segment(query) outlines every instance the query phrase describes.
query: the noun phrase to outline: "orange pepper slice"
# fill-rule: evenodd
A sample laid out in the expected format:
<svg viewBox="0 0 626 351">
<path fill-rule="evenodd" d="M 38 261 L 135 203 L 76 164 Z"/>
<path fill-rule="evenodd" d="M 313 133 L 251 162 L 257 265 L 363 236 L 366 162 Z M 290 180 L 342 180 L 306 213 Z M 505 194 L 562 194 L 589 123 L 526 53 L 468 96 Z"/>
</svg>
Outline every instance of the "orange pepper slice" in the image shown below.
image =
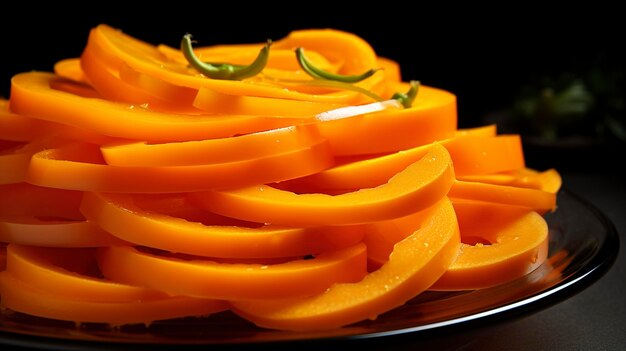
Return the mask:
<svg viewBox="0 0 626 351">
<path fill-rule="evenodd" d="M 147 193 L 190 192 L 212 189 L 241 187 L 255 184 L 280 181 L 310 174 L 329 167 L 333 161 L 326 142 L 322 142 L 291 152 L 272 155 L 256 159 L 203 165 L 158 167 L 130 167 L 105 165 L 99 146 L 82 143 L 68 144 L 58 148 L 46 150 L 33 154 L 26 179 L 28 183 L 48 187 L 75 190 L 106 192 Z M 287 163 L 291 167 L 283 167 Z"/>
<path fill-rule="evenodd" d="M 400 84 L 402 81 L 400 66 L 398 62 L 388 58 L 379 56 L 377 59 L 377 66 L 381 68 L 385 75 L 385 80 L 391 82 Z M 390 91 L 386 94 L 389 96 L 393 95 L 394 91 Z M 308 57 L 308 50 L 307 55 Z"/>
<path fill-rule="evenodd" d="M 534 210 L 541 213 L 554 210 L 556 207 L 556 194 L 540 190 L 535 189 L 475 182 L 462 181 L 456 180 L 447 195 L 454 200 L 475 201 L 522 207 Z"/>
<path fill-rule="evenodd" d="M 335 282 L 354 282 L 362 278 L 366 273 L 366 246 L 360 243 L 353 246 L 335 251 L 323 253 L 313 259 L 306 260 L 302 259 L 275 264 L 220 263 L 204 259 L 187 260 L 158 256 L 139 251 L 131 247 L 120 247 L 114 246 L 102 249 L 99 259 L 99 266 L 104 275 L 112 280 L 147 287 L 166 292 L 170 294 L 215 299 L 239 300 L 244 299 L 279 299 L 297 296 L 309 296 L 322 292 Z"/>
<path fill-rule="evenodd" d="M 124 76 L 130 82 L 122 80 L 121 73 L 121 67 L 114 69 L 106 65 L 98 51 L 93 43 L 89 42 L 82 54 L 80 59 L 81 67 L 89 83 L 104 97 L 109 100 L 147 106 L 158 111 L 167 112 L 182 111 L 187 113 L 195 111 L 190 105 L 194 98 L 185 94 L 179 95 L 180 91 L 176 91 L 178 98 L 183 97 L 183 101 L 178 101 L 173 98 L 169 101 L 160 96 L 158 92 L 154 93 L 149 92 L 139 86 L 133 85 L 134 80 L 137 84 L 144 83 L 154 86 L 154 79 L 147 83 L 143 76 L 140 77 L 129 69 Z M 177 89 L 172 88 L 170 92 Z"/>
<path fill-rule="evenodd" d="M 119 69 L 119 79 L 145 92 L 151 96 L 161 99 L 167 102 L 165 106 L 171 105 L 180 108 L 189 109 L 189 112 L 193 112 L 192 104 L 196 107 L 211 113 L 232 114 L 259 114 L 251 111 L 252 107 L 258 107 L 274 114 L 278 113 L 296 115 L 301 116 L 305 114 L 283 108 L 273 110 L 264 107 L 262 103 L 265 99 L 278 100 L 289 103 L 293 102 L 292 106 L 310 108 L 320 105 L 317 110 L 321 109 L 325 105 L 337 105 L 330 103 L 301 100 L 298 104 L 298 100 L 278 99 L 270 97 L 257 97 L 258 101 L 252 96 L 225 94 L 203 87 L 197 89 L 179 86 L 140 72 L 132 68 L 127 63 L 123 63 Z M 294 91 L 320 94 L 332 92 L 331 88 L 307 83 L 310 79 L 307 75 L 300 71 L 295 72 L 266 68 L 264 72 L 265 77 L 271 76 L 271 81 L 284 82 L 289 82 L 289 88 Z M 218 103 L 214 100 L 219 97 L 223 97 L 232 102 L 237 102 L 237 97 L 245 97 L 244 103 L 239 103 L 234 107 L 230 107 L 228 103 Z M 196 96 L 204 89 L 203 97 L 195 101 Z M 86 51 L 83 55 L 85 60 L 91 59 Z M 102 66 L 100 69 L 106 70 L 115 76 L 114 72 Z M 102 74 L 99 72 L 91 72 L 95 75 Z M 227 60 L 213 62 L 233 62 Z M 275 56 L 274 49 L 270 57 Z M 250 102 L 257 103 L 251 107 Z M 276 104 L 272 104 L 274 108 L 277 108 Z M 112 78 L 111 83 L 116 82 Z M 185 61 L 185 65 L 189 64 Z"/>
<path fill-rule="evenodd" d="M 200 140 L 224 137 L 284 127 L 296 124 L 293 119 L 255 116 L 194 116 L 155 112 L 138 106 L 97 99 L 90 99 L 51 89 L 50 85 L 56 78 L 52 74 L 31 72 L 15 75 L 12 80 L 11 109 L 15 112 L 23 115 L 89 130 L 103 135 L 138 140 L 159 141 L 163 142 L 174 141 Z"/>
<path fill-rule="evenodd" d="M 553 193 L 557 193 L 561 187 L 562 181 L 560 174 L 555 169 L 551 169 L 541 172 L 529 169 L 519 169 L 514 171 L 495 174 L 473 175 L 459 176 L 458 179 L 463 181 L 487 183 L 497 185 L 503 185 L 530 188 L 539 189 L 546 192 Z"/>
<path fill-rule="evenodd" d="M 59 76 L 65 78 L 78 82 L 87 83 L 87 81 L 81 66 L 79 58 L 69 58 L 57 62 L 54 66 L 54 73 Z"/>
<path fill-rule="evenodd" d="M 57 78 L 50 82 L 50 87 L 55 90 L 63 91 L 71 94 L 87 98 L 94 98 L 101 99 L 102 97 L 92 86 L 87 83 L 75 81 L 58 76 L 56 76 Z"/>
<path fill-rule="evenodd" d="M 43 136 L 44 134 L 42 129 L 36 129 L 35 124 L 39 121 L 16 114 L 10 112 L 9 107 L 9 101 L 4 99 L 0 98 L 0 139 L 4 140 L 25 142 L 32 141 Z"/>
<path fill-rule="evenodd" d="M 337 158 L 338 165 L 326 170 L 289 182 L 297 187 L 301 187 L 326 190 L 331 189 L 343 190 L 373 187 L 383 184 L 392 176 L 423 157 L 432 146 L 428 144 L 389 154 L 369 157 L 353 161 L 347 158 Z M 495 128 L 491 126 L 456 131 L 454 137 L 439 142 L 447 148 L 449 144 L 455 142 L 460 145 L 468 144 L 495 136 Z M 486 160 L 479 147 L 472 147 L 477 152 L 469 153 L 455 154 L 460 148 L 450 148 L 449 152 L 454 164 L 455 173 L 457 173 L 456 161 L 461 157 L 471 158 L 473 164 L 480 164 Z M 362 176 L 367 173 L 367 177 Z"/>
<path fill-rule="evenodd" d="M 89 247 L 98 247 L 107 246 L 120 241 L 105 232 L 93 223 L 84 221 L 62 220 L 58 219 L 52 220 L 42 220 L 36 217 L 13 217 L 5 218 L 3 215 L 0 219 L 0 242 L 17 244 L 50 247 L 64 247 L 68 248 Z"/>
<path fill-rule="evenodd" d="M 32 216 L 35 217 L 52 218 L 74 220 L 84 220 L 84 217 L 80 214 L 79 209 L 80 203 L 83 195 L 82 192 L 41 187 L 24 183 L 15 183 L 17 184 L 0 185 L 0 212 L 3 218 L 22 217 Z"/>
<path fill-rule="evenodd" d="M 15 147 L 12 142 L 9 148 L 0 148 L 0 185 L 5 184 L 13 184 L 22 182 L 25 180 L 27 171 L 31 157 L 35 153 L 35 149 L 32 144 L 17 143 Z"/>
<path fill-rule="evenodd" d="M 119 67 L 123 61 L 135 70 L 172 84 L 178 86 L 196 89 L 204 87 L 226 94 L 283 98 L 312 101 L 342 102 L 347 103 L 359 96 L 353 92 L 343 92 L 339 94 L 311 95 L 288 90 L 276 85 L 263 82 L 254 82 L 254 80 L 234 81 L 228 80 L 208 79 L 194 71 L 185 64 L 171 60 L 151 45 L 124 34 L 106 25 L 99 25 L 90 32 L 88 46 L 93 42 L 95 47 L 101 48 L 100 57 L 110 67 Z"/>
<path fill-rule="evenodd" d="M 9 111 L 9 105 L 7 100 L 0 99 L 0 139 L 14 141 L 28 142 L 29 141 L 38 141 L 55 137 L 65 139 L 89 141 L 93 143 L 102 143 L 111 142 L 113 138 L 107 138 L 96 133 L 87 130 L 76 128 L 61 124 L 32 118 L 13 113 Z"/>
<path fill-rule="evenodd" d="M 246 65 L 254 60 L 265 43 L 254 43 L 252 44 L 234 44 L 216 45 L 200 47 L 195 47 L 193 52 L 205 62 L 225 62 L 236 65 Z M 267 69 L 294 71 L 300 70 L 300 66 L 294 54 L 294 48 L 280 49 L 273 45 L 266 66 Z M 336 73 L 338 68 L 342 62 L 330 63 L 327 58 L 316 51 L 311 50 L 307 50 L 307 58 L 318 67 L 324 70 Z M 186 65 L 188 62 L 180 50 L 163 44 L 160 44 L 155 48 L 168 59 Z"/>
<path fill-rule="evenodd" d="M 152 103 L 158 110 L 176 107 L 190 113 L 194 113 L 191 104 L 212 114 L 245 114 L 280 116 L 310 116 L 320 112 L 341 106 L 336 104 L 307 102 L 291 100 L 224 94 L 202 87 L 197 89 L 176 85 L 136 70 L 124 62 L 114 63 L 109 67 L 98 57 L 107 56 L 100 53 L 104 52 L 94 41 L 90 41 L 81 57 L 84 66 L 92 80 L 93 84 L 107 96 L 115 100 L 133 103 Z M 237 55 L 233 56 L 232 52 L 227 55 L 204 55 L 196 50 L 196 54 L 211 62 L 229 62 L 235 64 L 242 61 L 245 55 Z M 285 73 L 272 72 L 272 76 L 279 76 L 283 79 L 311 79 L 307 76 L 302 74 L 293 74 L 289 77 L 284 77 Z M 177 51 L 176 60 L 185 66 L 189 64 L 179 50 L 171 49 Z M 286 50 L 273 50 L 268 63 L 271 63 Z M 294 53 L 289 50 L 290 60 L 295 68 L 299 69 Z M 258 54 L 258 47 L 252 59 Z"/>
<path fill-rule="evenodd" d="M 99 224 L 103 229 L 124 240 L 140 245 L 176 252 L 202 256 L 229 258 L 266 258 L 302 256 L 336 250 L 357 244 L 364 237 L 363 229 L 358 226 L 290 228 L 271 226 L 251 227 L 237 226 L 230 223 L 220 223 L 219 219 L 214 218 L 212 223 L 200 223 L 155 212 L 151 209 L 142 209 L 139 198 L 120 194 L 85 193 L 81 207 L 82 213 L 91 221 Z M 173 207 L 180 207 L 171 202 L 167 207 L 171 211 Z M 155 202 L 149 199 L 149 203 Z"/>
<path fill-rule="evenodd" d="M 273 98 L 222 94 L 206 88 L 200 88 L 192 104 L 199 109 L 210 113 L 221 114 L 246 115 L 255 115 L 279 117 L 312 117 L 322 112 L 345 106 L 341 104 L 281 99 Z"/>
<path fill-rule="evenodd" d="M 445 145 L 451 155 L 457 177 L 468 174 L 485 174 L 509 171 L 524 168 L 525 164 L 520 135 L 502 135 L 504 136 L 484 137 L 464 136 L 452 139 Z"/>
<path fill-rule="evenodd" d="M 89 45 L 93 42 L 96 48 L 101 48 L 102 52 L 98 51 L 102 60 L 107 62 L 108 66 L 114 69 L 124 62 L 136 71 L 146 74 L 174 85 L 196 89 L 203 87 L 225 94 L 278 98 L 335 103 L 349 103 L 360 100 L 359 94 L 351 91 L 342 91 L 337 93 L 321 94 L 307 94 L 287 89 L 283 86 L 266 81 L 258 81 L 257 77 L 241 81 L 208 79 L 189 68 L 185 64 L 170 60 L 153 46 L 124 34 L 120 31 L 105 25 L 100 25 L 91 31 L 89 38 Z M 337 38 L 334 42 L 340 42 L 347 45 L 342 50 L 349 50 L 364 57 L 374 53 L 359 53 L 367 48 L 354 36 L 346 35 L 346 33 L 336 31 L 328 34 L 336 34 Z M 329 45 L 329 35 L 317 37 L 317 45 Z M 383 72 L 367 79 L 372 83 L 365 83 L 367 87 L 383 78 Z M 291 45 L 297 45 L 297 41 L 285 39 L 284 43 Z M 280 49 L 281 41 L 276 41 L 273 46 Z M 374 63 L 368 69 L 377 63 L 375 53 L 372 58 Z M 356 67 L 355 64 L 346 64 L 347 68 L 355 65 L 350 70 Z M 314 40 L 309 40 L 307 44 L 311 44 Z"/>
<path fill-rule="evenodd" d="M 401 109 L 387 109 L 382 111 L 346 118 L 323 121 L 319 123 L 320 132 L 330 143 L 334 154 L 338 156 L 370 154 L 393 152 L 431 143 L 435 141 L 452 137 L 456 129 L 456 99 L 454 95 L 445 91 L 425 86 L 421 86 L 413 107 Z M 399 87 L 400 91 L 408 91 L 408 85 L 404 84 Z"/>
<path fill-rule="evenodd" d="M 542 191 L 553 193 L 557 193 L 560 189 L 562 185 L 562 179 L 559 173 L 554 169 L 550 169 L 542 172 L 538 172 L 534 170 L 530 169 L 523 169 L 518 171 L 523 175 L 526 175 L 531 178 L 536 180 L 540 184 L 539 187 Z"/>
<path fill-rule="evenodd" d="M 433 206 L 404 217 L 396 218 L 390 220 L 374 222 L 365 226 L 365 235 L 362 241 L 367 245 L 368 265 L 368 270 L 373 271 L 379 268 L 386 262 L 387 262 L 395 244 L 401 241 L 413 233 L 421 227 L 428 216 L 432 216 L 433 212 L 437 207 Z"/>
<path fill-rule="evenodd" d="M 455 209 L 458 216 L 462 239 L 463 243 L 458 257 L 450 266 L 446 272 L 430 289 L 437 290 L 463 290 L 480 289 L 502 284 L 523 276 L 531 272 L 541 265 L 546 259 L 548 254 L 548 227 L 543 217 L 534 211 L 522 211 L 501 206 L 470 203 L 455 203 Z M 463 225 L 468 221 L 471 225 Z M 477 238 L 482 240 L 475 243 Z"/>
<path fill-rule="evenodd" d="M 314 29 L 310 30 L 305 30 L 293 31 L 286 37 L 274 43 L 272 49 L 293 49 L 300 47 L 317 52 L 332 61 L 338 61 L 342 63 L 342 66 L 337 73 L 344 74 L 358 74 L 373 68 L 377 68 L 377 57 L 375 51 L 365 40 L 351 33 L 329 29 Z"/>
<path fill-rule="evenodd" d="M 189 110 L 192 114 L 195 110 L 192 105 L 199 90 L 190 88 L 173 85 L 164 81 L 146 74 L 140 73 L 123 62 L 119 70 L 119 78 L 123 81 L 149 94 L 166 102 L 167 105 L 172 105 L 179 109 Z M 201 112 L 196 110 L 196 113 Z"/>
<path fill-rule="evenodd" d="M 351 33 L 330 29 L 313 29 L 305 30 L 293 31 L 286 37 L 274 43 L 273 48 L 278 49 L 289 49 L 293 50 L 299 47 L 319 53 L 329 60 L 331 64 L 340 65 L 336 73 L 349 75 L 362 73 L 370 69 L 377 68 L 378 60 L 375 52 L 371 46 L 363 39 Z M 378 84 L 385 76 L 385 72 L 378 72 L 374 76 L 355 84 L 356 85 L 380 93 L 380 85 Z"/>
<path fill-rule="evenodd" d="M 165 112 L 199 114 L 198 110 L 191 105 L 197 93 L 197 89 L 176 86 L 145 74 L 136 71 L 123 62 L 116 63 L 112 66 L 108 65 L 105 58 L 108 54 L 100 48 L 97 44 L 90 40 L 82 53 L 80 60 L 81 66 L 89 82 L 104 96 L 111 100 L 150 106 L 154 110 Z"/>
<path fill-rule="evenodd" d="M 156 320 L 168 319 L 181 317 L 209 315 L 222 311 L 227 308 L 222 301 L 184 297 L 169 297 L 160 299 L 126 302 L 106 302 L 82 301 L 50 294 L 43 290 L 32 287 L 6 271 L 0 274 L 0 294 L 2 298 L 1 303 L 4 308 L 36 316 L 68 321 L 83 322 L 108 323 L 115 325 L 138 323 L 148 324 Z"/>
<path fill-rule="evenodd" d="M 152 143 L 130 143 L 107 145 L 101 147 L 102 154 L 107 164 L 119 166 L 149 166 L 153 167 L 164 166 L 179 166 L 209 164 L 245 161 L 255 159 L 260 163 L 264 157 L 271 157 L 272 155 L 298 151 L 324 142 L 315 125 L 299 125 L 243 135 L 235 137 L 173 143 L 158 144 Z"/>
<path fill-rule="evenodd" d="M 528 168 L 524 168 L 507 173 L 515 177 L 514 183 L 519 185 L 526 183 L 535 185 L 533 187 L 549 193 L 557 193 L 560 189 L 562 185 L 562 179 L 559 173 L 555 169 L 551 169 L 541 172 Z"/>
<path fill-rule="evenodd" d="M 454 174 L 449 154 L 443 146 L 435 143 L 425 156 L 394 176 L 385 184 L 375 188 L 369 188 L 339 195 L 313 194 L 297 194 L 268 186 L 260 185 L 228 191 L 210 191 L 192 194 L 193 199 L 203 208 L 222 215 L 255 222 L 285 225 L 318 225 L 366 223 L 405 216 L 432 205 L 445 195 L 454 179 Z"/>
<path fill-rule="evenodd" d="M 132 302 L 136 301 L 161 299 L 169 296 L 156 290 L 127 285 L 92 277 L 92 272 L 96 266 L 96 251 L 92 249 L 65 249 L 34 247 L 11 244 L 7 248 L 7 270 L 10 274 L 19 279 L 24 283 L 53 295 L 77 300 L 97 302 Z"/>
<path fill-rule="evenodd" d="M 357 283 L 337 283 L 321 294 L 303 299 L 294 299 L 275 301 L 232 301 L 233 311 L 261 327 L 290 330 L 315 330 L 336 328 L 370 318 L 374 318 L 378 315 L 399 306 L 424 291 L 443 274 L 456 257 L 460 242 L 458 226 L 453 207 L 448 199 L 444 199 L 435 205 L 432 216 L 427 216 L 421 228 L 396 245 L 387 263 Z"/>
<path fill-rule="evenodd" d="M 79 210 L 79 206 L 82 196 L 81 192 L 63 190 L 40 187 L 22 183 L 7 185 L 0 185 L 0 191 L 3 195 L 0 199 L 0 242 L 12 243 L 28 245 L 58 247 L 93 247 L 104 246 L 121 241 L 103 231 L 97 225 L 85 221 Z"/>
<path fill-rule="evenodd" d="M 348 91 L 338 92 L 330 86 L 318 85 L 306 72 L 302 71 L 294 53 L 294 48 L 284 49 L 278 49 L 274 45 L 268 58 L 267 64 L 263 71 L 261 76 L 252 78 L 257 81 L 262 81 L 277 86 L 283 85 L 292 91 L 318 95 L 320 94 L 327 95 L 331 93 L 338 98 L 354 96 L 354 93 Z M 247 65 L 254 60 L 265 43 L 253 44 L 218 45 L 206 47 L 194 47 L 195 54 L 206 62 L 227 62 L 231 64 Z M 326 71 L 336 73 L 343 64 L 343 60 L 330 63 L 324 56 L 315 51 L 307 50 L 307 58 L 318 67 Z M 171 60 L 187 66 L 188 62 L 180 50 L 162 44 L 157 46 L 157 50 Z M 146 89 L 153 91 L 154 86 L 142 85 Z M 393 68 L 384 66 L 380 68 L 393 70 Z M 216 90 L 210 89 L 217 94 L 223 94 Z M 203 86 L 199 90 L 209 90 Z M 226 96 L 234 96 L 229 92 Z M 385 71 L 385 78 L 388 76 Z M 387 95 L 392 95 L 395 91 Z"/>
</svg>

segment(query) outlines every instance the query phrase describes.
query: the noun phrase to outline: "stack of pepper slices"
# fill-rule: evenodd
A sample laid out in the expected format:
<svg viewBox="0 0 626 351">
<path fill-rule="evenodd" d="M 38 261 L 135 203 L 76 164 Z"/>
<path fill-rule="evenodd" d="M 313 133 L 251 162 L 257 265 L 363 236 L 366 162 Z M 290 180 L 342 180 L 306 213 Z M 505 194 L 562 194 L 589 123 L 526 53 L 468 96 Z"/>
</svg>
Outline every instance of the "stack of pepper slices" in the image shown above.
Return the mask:
<svg viewBox="0 0 626 351">
<path fill-rule="evenodd" d="M 525 168 L 519 135 L 497 135 L 495 126 L 457 130 L 455 96 L 443 90 L 401 81 L 398 64 L 376 55 L 368 43 L 353 34 L 332 30 L 301 30 L 273 43 L 193 47 L 189 34 L 183 37 L 180 49 L 149 45 L 103 24 L 93 29 L 80 59 L 60 60 L 53 73 L 29 72 L 13 76 L 9 101 L 0 101 L 0 268 L 0 295 L 3 308 L 35 316 L 79 322 L 98 322 L 116 325 L 232 312 L 266 329 L 315 330 L 341 327 L 388 312 L 427 290 L 464 290 L 491 287 L 522 277 L 545 262 L 548 252 L 548 229 L 542 214 L 555 209 L 561 179 L 555 170 L 539 172 Z"/>
</svg>

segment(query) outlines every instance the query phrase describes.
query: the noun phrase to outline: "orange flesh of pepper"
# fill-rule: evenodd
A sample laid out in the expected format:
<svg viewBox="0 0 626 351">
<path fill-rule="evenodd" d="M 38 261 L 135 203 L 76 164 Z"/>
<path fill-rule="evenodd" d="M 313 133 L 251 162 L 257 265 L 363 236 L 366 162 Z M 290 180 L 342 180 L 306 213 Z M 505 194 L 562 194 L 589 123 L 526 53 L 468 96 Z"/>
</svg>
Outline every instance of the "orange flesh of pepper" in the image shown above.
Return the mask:
<svg viewBox="0 0 626 351">
<path fill-rule="evenodd" d="M 54 66 L 55 74 L 35 72 L 17 74 L 11 81 L 11 101 L 0 99 L 0 272 L 0 300 L 3 308 L 42 317 L 71 321 L 121 324 L 150 322 L 160 319 L 207 315 L 229 309 L 262 327 L 291 330 L 319 330 L 339 327 L 377 316 L 398 306 L 427 289 L 478 289 L 503 284 L 551 262 L 547 252 L 548 232 L 542 214 L 556 209 L 556 197 L 563 181 L 555 169 L 539 172 L 526 168 L 519 135 L 497 135 L 495 125 L 458 131 L 455 96 L 449 92 L 422 85 L 412 107 L 400 108 L 390 100 L 372 104 L 373 94 L 389 100 L 394 93 L 408 91 L 397 62 L 378 56 L 368 43 L 353 34 L 334 30 L 301 30 L 273 43 L 267 66 L 256 76 L 239 81 L 209 79 L 190 67 L 179 49 L 148 44 L 103 24 L 92 30 L 81 57 L 62 60 Z M 194 47 L 201 60 L 239 64 L 251 63 L 265 43 Z M 292 50 L 302 46 L 313 65 L 332 73 L 350 75 L 381 67 L 374 75 L 351 86 L 315 80 L 301 69 Z M 332 115 L 339 108 L 359 109 L 363 105 L 377 112 Z"/>
<path fill-rule="evenodd" d="M 431 288 L 435 290 L 463 290 L 480 289 L 502 284 L 525 275 L 533 271 L 546 260 L 548 252 L 548 227 L 543 217 L 533 211 L 527 211 L 513 210 L 500 207 L 490 208 L 486 206 L 459 203 L 454 206 L 460 217 L 466 216 L 464 207 L 485 207 L 486 217 L 482 213 L 483 226 L 476 228 L 475 219 L 482 214 L 472 213 L 472 217 L 459 219 L 462 237 L 479 238 L 485 241 L 474 244 L 462 244 L 459 256 L 446 272 Z M 463 221 L 471 221 L 470 225 L 464 228 Z M 501 216 L 496 220 L 492 219 Z"/>
<path fill-rule="evenodd" d="M 384 185 L 374 188 L 369 188 L 334 196 L 323 194 L 297 194 L 261 185 L 229 191 L 212 191 L 193 194 L 195 200 L 202 207 L 214 212 L 231 217 L 256 222 L 289 225 L 336 224 L 358 224 L 400 217 L 430 206 L 447 193 L 454 178 L 450 156 L 444 147 L 435 143 L 425 156 L 394 176 Z"/>
<path fill-rule="evenodd" d="M 315 330 L 335 328 L 369 318 L 374 319 L 379 314 L 401 305 L 426 289 L 443 274 L 456 257 L 460 239 L 454 211 L 449 200 L 443 199 L 437 204 L 433 214 L 426 218 L 422 227 L 395 246 L 388 262 L 378 270 L 369 274 L 358 283 L 341 283 L 333 285 L 330 289 L 319 295 L 300 300 L 295 299 L 291 300 L 272 302 L 253 301 L 233 302 L 235 312 L 263 327 L 292 330 Z"/>
<path fill-rule="evenodd" d="M 99 265 L 104 275 L 113 280 L 164 291 L 170 294 L 215 299 L 247 300 L 254 299 L 276 299 L 307 296 L 322 292 L 335 282 L 354 282 L 362 278 L 366 272 L 366 246 L 360 243 L 350 247 L 321 254 L 314 259 L 306 260 L 300 259 L 277 264 L 267 264 L 222 263 L 208 260 L 186 260 L 174 258 L 166 258 L 138 251 L 130 247 L 118 247 L 114 246 L 102 249 L 99 259 Z M 151 271 L 155 274 L 145 274 Z"/>
<path fill-rule="evenodd" d="M 142 209 L 135 199 L 127 195 L 88 193 L 83 199 L 81 211 L 89 220 L 99 224 L 102 228 L 123 240 L 140 245 L 176 252 L 202 256 L 232 258 L 257 258 L 302 256 L 335 250 L 356 244 L 363 239 L 364 229 L 357 226 L 295 228 L 273 226 L 251 227 L 228 225 L 215 221 L 213 225 L 195 222 L 148 210 Z"/>
<path fill-rule="evenodd" d="M 136 302 L 106 302 L 82 301 L 51 294 L 43 290 L 32 287 L 8 272 L 0 272 L 0 294 L 2 298 L 2 305 L 13 310 L 31 315 L 68 321 L 104 323 L 115 325 L 142 323 L 148 324 L 156 320 L 167 319 L 195 315 L 209 315 L 227 309 L 227 305 L 221 301 L 183 297 L 174 297 Z"/>
</svg>

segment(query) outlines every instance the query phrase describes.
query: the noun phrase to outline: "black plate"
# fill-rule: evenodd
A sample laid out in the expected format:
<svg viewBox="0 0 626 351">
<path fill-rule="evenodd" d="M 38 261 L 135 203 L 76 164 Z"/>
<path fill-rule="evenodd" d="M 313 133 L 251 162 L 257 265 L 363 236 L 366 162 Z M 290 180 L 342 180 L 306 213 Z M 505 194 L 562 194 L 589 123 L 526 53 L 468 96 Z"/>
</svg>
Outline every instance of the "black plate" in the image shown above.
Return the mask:
<svg viewBox="0 0 626 351">
<path fill-rule="evenodd" d="M 334 342 L 342 343 L 359 342 L 355 339 L 374 339 L 402 335 L 419 338 L 436 333 L 453 333 L 510 319 L 536 311 L 559 302 L 577 293 L 601 277 L 615 261 L 619 246 L 619 240 L 613 224 L 595 207 L 572 193 L 563 190 L 558 197 L 558 211 L 547 215 L 550 231 L 549 260 L 528 276 L 497 287 L 474 291 L 452 292 L 426 292 L 401 307 L 380 316 L 374 321 L 366 321 L 331 331 L 299 333 L 260 329 L 227 311 L 207 318 L 188 318 L 155 322 L 150 325 L 132 325 L 113 329 L 101 324 L 85 324 L 77 326 L 73 323 L 44 319 L 8 311 L 0 313 L 0 343 L 48 349 L 85 350 L 153 348 L 173 344 L 190 347 L 202 345 L 247 347 L 270 346 L 285 346 L 294 343 L 302 344 Z"/>
</svg>

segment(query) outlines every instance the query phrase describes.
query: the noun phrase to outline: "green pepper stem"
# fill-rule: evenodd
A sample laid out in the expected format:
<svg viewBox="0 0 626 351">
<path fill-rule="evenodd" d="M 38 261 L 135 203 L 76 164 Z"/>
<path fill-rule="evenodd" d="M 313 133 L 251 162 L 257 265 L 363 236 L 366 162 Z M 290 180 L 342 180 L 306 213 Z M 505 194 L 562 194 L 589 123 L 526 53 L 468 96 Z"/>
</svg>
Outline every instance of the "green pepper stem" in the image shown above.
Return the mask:
<svg viewBox="0 0 626 351">
<path fill-rule="evenodd" d="M 212 79 L 233 80 L 240 80 L 254 76 L 258 74 L 263 70 L 267 63 L 269 55 L 269 50 L 272 43 L 269 39 L 267 43 L 260 51 L 256 58 L 250 65 L 244 66 L 221 63 L 209 63 L 201 61 L 194 53 L 191 38 L 191 34 L 185 34 L 181 42 L 181 50 L 184 56 L 191 66 L 204 75 Z"/>
<path fill-rule="evenodd" d="M 410 82 L 410 89 L 405 93 L 396 92 L 391 98 L 397 100 L 406 108 L 410 108 L 416 98 L 419 89 L 420 83 L 419 81 L 414 81 L 414 80 Z"/>
<path fill-rule="evenodd" d="M 357 75 L 344 75 L 327 72 L 317 67 L 311 63 L 305 55 L 303 47 L 298 47 L 295 51 L 298 63 L 305 72 L 314 78 L 319 79 L 343 82 L 348 83 L 355 83 L 363 80 L 371 76 L 381 69 L 371 69 L 361 74 Z"/>
</svg>

